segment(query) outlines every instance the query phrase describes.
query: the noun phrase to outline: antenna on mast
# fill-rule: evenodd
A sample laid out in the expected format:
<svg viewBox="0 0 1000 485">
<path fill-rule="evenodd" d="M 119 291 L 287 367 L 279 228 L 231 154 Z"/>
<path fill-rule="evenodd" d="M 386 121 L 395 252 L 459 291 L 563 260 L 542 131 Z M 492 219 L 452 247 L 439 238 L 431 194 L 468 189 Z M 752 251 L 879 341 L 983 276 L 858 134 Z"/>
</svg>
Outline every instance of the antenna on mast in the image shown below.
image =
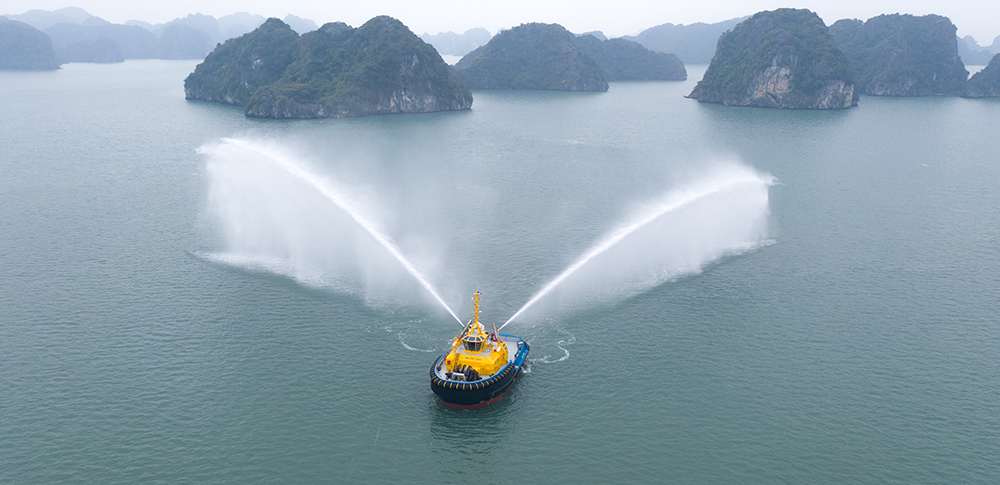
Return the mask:
<svg viewBox="0 0 1000 485">
<path fill-rule="evenodd" d="M 474 317 L 474 322 L 477 326 L 479 323 L 479 318 L 480 314 L 479 305 L 479 301 L 481 293 L 477 288 L 477 292 L 474 295 L 473 302 L 474 300 L 474 311 L 473 309 Z"/>
</svg>

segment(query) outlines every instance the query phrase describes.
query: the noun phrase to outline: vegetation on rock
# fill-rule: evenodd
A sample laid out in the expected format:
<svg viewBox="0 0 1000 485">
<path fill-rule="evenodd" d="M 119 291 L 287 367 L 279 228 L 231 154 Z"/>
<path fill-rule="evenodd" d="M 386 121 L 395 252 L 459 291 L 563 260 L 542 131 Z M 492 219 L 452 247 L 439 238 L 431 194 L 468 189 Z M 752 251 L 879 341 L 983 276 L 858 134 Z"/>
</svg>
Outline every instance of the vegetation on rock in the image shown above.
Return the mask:
<svg viewBox="0 0 1000 485">
<path fill-rule="evenodd" d="M 500 32 L 485 45 L 466 55 L 455 66 L 456 73 L 473 89 L 513 89 L 584 91 L 606 91 L 608 87 L 607 80 L 601 67 L 594 59 L 576 47 L 574 35 L 558 24 L 529 23 Z"/>
<path fill-rule="evenodd" d="M 257 89 L 275 82 L 279 79 L 293 59 L 298 47 L 299 36 L 288 26 L 279 20 L 272 18 L 253 31 L 238 38 L 228 40 L 205 58 L 185 80 L 185 91 L 187 99 L 197 99 L 245 106 Z"/>
<path fill-rule="evenodd" d="M 652 51 L 635 42 L 623 39 L 601 40 L 590 34 L 575 37 L 574 43 L 577 48 L 593 58 L 603 70 L 605 77 L 608 81 L 626 80 L 686 80 L 687 74 L 684 65 L 676 55 Z"/>
<path fill-rule="evenodd" d="M 968 74 L 958 53 L 956 28 L 948 18 L 936 15 L 927 15 L 922 17 L 894 14 L 875 17 L 865 22 L 855 19 L 839 20 L 830 27 L 830 33 L 850 60 L 857 78 L 859 91 L 864 94 L 886 96 L 917 96 L 939 94 L 956 94 L 961 92 Z"/>
<path fill-rule="evenodd" d="M 222 44 L 204 60 L 185 81 L 186 98 L 244 105 L 248 116 L 282 118 L 350 117 L 375 114 L 412 113 L 466 109 L 471 107 L 472 97 L 467 87 L 456 77 L 434 49 L 416 36 L 397 20 L 380 15 L 356 29 L 341 23 L 329 23 L 300 37 L 286 24 L 277 19 L 269 19 L 255 31 Z"/>
<path fill-rule="evenodd" d="M 1000 97 L 1000 53 L 993 57 L 985 68 L 971 77 L 966 84 L 962 96 L 972 98 L 995 97 Z"/>
<path fill-rule="evenodd" d="M 845 108 L 857 105 L 857 94 L 854 88 L 854 78 L 849 61 L 836 45 L 822 20 L 812 11 L 801 9 L 780 9 L 757 13 L 720 37 L 715 55 L 703 77 L 689 97 L 702 101 L 737 106 L 749 106 L 791 109 L 824 109 Z"/>
</svg>

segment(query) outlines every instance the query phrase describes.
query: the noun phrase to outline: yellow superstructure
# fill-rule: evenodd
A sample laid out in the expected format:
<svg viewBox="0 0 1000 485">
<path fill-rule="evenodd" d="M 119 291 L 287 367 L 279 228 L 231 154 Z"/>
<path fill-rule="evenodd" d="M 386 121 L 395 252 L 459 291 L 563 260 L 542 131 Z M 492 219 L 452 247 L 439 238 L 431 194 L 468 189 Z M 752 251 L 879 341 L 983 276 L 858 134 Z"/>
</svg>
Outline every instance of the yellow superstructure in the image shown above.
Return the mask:
<svg viewBox="0 0 1000 485">
<path fill-rule="evenodd" d="M 459 335 L 453 341 L 452 349 L 446 357 L 446 369 L 450 372 L 464 372 L 466 368 L 471 367 L 481 376 L 489 376 L 497 373 L 508 361 L 508 350 L 506 344 L 498 339 L 494 325 L 494 334 L 488 334 L 479 320 L 479 300 L 481 293 L 477 291 L 474 296 L 474 316 Z"/>
</svg>

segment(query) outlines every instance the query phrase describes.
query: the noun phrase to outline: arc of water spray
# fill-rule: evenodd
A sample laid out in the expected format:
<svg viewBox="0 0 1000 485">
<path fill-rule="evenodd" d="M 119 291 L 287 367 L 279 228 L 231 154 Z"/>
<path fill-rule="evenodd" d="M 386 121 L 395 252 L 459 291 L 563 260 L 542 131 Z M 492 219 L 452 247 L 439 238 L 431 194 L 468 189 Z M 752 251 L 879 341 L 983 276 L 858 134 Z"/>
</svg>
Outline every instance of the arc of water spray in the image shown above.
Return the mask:
<svg viewBox="0 0 1000 485">
<path fill-rule="evenodd" d="M 320 178 L 300 168 L 293 162 L 278 154 L 265 149 L 253 146 L 249 143 L 237 139 L 223 138 L 222 141 L 260 154 L 270 159 L 278 166 L 294 177 L 306 183 L 328 199 L 339 208 L 345 212 L 403 266 L 405 270 L 421 284 L 434 298 L 462 326 L 462 321 L 446 303 L 420 271 L 415 268 L 402 254 L 398 247 L 380 233 L 372 223 L 359 215 Z"/>
<path fill-rule="evenodd" d="M 597 244 L 532 297 L 526 304 L 507 320 L 498 330 L 510 323 L 521 314 L 566 279 L 597 256 L 607 251 L 638 230 L 666 214 L 685 206 L 705 197 L 728 190 L 743 184 L 755 182 L 773 183 L 773 179 L 755 174 L 749 176 L 719 184 L 707 186 L 688 192 L 685 197 L 661 204 L 648 214 L 628 226 L 624 227 Z"/>
</svg>

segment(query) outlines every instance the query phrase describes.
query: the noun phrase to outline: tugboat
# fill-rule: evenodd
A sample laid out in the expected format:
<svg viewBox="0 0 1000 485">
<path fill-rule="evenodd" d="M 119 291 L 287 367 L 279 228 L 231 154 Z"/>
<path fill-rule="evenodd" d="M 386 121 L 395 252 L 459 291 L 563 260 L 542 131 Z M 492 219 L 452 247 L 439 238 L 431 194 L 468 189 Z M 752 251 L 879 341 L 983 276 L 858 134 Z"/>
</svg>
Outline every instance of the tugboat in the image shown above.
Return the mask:
<svg viewBox="0 0 1000 485">
<path fill-rule="evenodd" d="M 495 323 L 491 325 L 493 332 L 489 334 L 479 320 L 479 307 L 481 292 L 474 293 L 474 316 L 454 339 L 450 351 L 437 359 L 430 369 L 431 388 L 446 406 L 461 409 L 476 409 L 487 405 L 499 399 L 512 385 L 519 374 L 529 350 L 527 342 L 517 336 L 498 334 Z"/>
</svg>

